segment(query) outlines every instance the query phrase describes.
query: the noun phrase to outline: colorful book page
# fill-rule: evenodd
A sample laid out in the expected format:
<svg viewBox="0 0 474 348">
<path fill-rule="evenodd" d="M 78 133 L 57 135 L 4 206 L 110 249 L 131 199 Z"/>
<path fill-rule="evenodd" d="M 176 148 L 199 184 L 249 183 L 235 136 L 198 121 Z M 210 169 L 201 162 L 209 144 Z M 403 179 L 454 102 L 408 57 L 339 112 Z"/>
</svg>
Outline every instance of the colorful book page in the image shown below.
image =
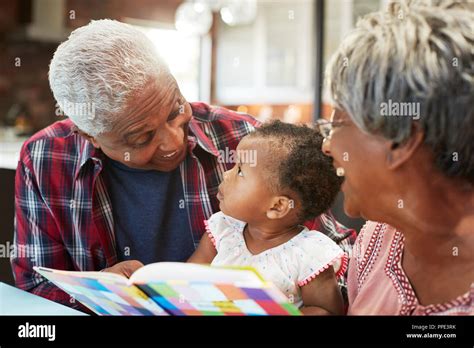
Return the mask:
<svg viewBox="0 0 474 348">
<path fill-rule="evenodd" d="M 149 283 L 136 285 L 161 307 L 167 311 L 170 315 L 300 315 L 299 310 L 277 291 L 273 289 L 274 285 L 267 283 L 257 288 L 251 286 L 213 283 L 194 281 L 173 281 L 161 282 L 156 281 Z"/>
<path fill-rule="evenodd" d="M 39 269 L 35 269 L 41 274 L 63 290 L 71 295 L 71 297 L 80 302 L 99 315 L 124 315 L 139 316 L 166 315 L 168 314 L 137 287 L 127 285 L 126 280 L 115 279 L 106 277 L 98 279 L 88 275 L 86 271 L 80 276 L 72 276 L 54 271 L 46 271 Z"/>
</svg>

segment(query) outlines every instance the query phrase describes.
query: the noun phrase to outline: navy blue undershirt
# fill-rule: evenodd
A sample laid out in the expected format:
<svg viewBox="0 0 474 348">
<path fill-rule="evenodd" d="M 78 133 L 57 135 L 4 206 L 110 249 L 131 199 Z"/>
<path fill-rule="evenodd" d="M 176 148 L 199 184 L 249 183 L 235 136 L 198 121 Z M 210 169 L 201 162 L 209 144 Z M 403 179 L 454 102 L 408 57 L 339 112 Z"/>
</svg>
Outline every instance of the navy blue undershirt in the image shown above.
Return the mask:
<svg viewBox="0 0 474 348">
<path fill-rule="evenodd" d="M 131 260 L 138 260 L 145 264 L 164 261 L 186 261 L 194 251 L 194 245 L 188 219 L 188 215 L 184 200 L 183 187 L 179 167 L 170 172 L 161 172 L 153 170 L 140 170 L 130 168 L 119 162 L 107 158 L 105 171 L 112 203 L 118 261 Z"/>
</svg>

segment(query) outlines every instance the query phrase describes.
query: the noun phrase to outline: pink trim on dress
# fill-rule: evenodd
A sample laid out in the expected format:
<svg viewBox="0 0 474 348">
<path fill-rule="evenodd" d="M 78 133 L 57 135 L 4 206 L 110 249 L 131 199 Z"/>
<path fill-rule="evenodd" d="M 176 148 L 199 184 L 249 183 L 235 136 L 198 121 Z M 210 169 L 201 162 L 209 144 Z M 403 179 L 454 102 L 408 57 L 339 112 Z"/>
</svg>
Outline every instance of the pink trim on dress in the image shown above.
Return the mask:
<svg viewBox="0 0 474 348">
<path fill-rule="evenodd" d="M 377 260 L 381 251 L 383 238 L 386 232 L 387 226 L 381 223 L 378 223 L 373 231 L 366 249 L 364 254 L 362 260 L 358 260 L 357 277 L 358 282 L 357 287 L 359 292 L 362 286 L 362 285 L 376 263 Z M 359 250 L 363 250 L 362 245 L 363 236 L 359 240 Z M 365 233 L 367 222 L 364 226 L 363 232 Z"/>
<path fill-rule="evenodd" d="M 341 260 L 341 265 L 339 269 L 336 274 L 336 277 L 342 277 L 346 271 L 348 266 L 349 259 L 347 253 L 344 253 Z"/>
<path fill-rule="evenodd" d="M 208 220 L 204 220 L 205 228 L 208 235 L 212 243 L 216 249 L 217 251 L 216 243 L 215 239 L 213 235 L 209 225 Z"/>
<path fill-rule="evenodd" d="M 321 273 L 327 269 L 340 259 L 341 259 L 341 265 L 339 269 L 336 274 L 336 278 L 343 274 L 346 271 L 348 263 L 348 257 L 346 253 L 342 252 L 334 258 L 327 264 L 303 280 L 298 282 L 298 286 L 303 286 L 307 284 L 315 278 Z"/>
</svg>

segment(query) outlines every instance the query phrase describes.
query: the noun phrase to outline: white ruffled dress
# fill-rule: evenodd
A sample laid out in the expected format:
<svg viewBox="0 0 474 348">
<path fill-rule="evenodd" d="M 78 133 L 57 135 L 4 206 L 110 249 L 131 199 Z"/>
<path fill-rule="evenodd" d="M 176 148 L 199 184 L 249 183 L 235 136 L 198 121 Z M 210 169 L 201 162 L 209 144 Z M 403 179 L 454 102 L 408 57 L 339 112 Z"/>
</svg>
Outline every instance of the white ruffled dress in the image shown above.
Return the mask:
<svg viewBox="0 0 474 348">
<path fill-rule="evenodd" d="M 254 268 L 268 281 L 272 282 L 298 307 L 302 306 L 301 288 L 330 266 L 333 266 L 337 276 L 343 275 L 347 267 L 347 256 L 341 248 L 331 239 L 322 233 L 306 228 L 301 232 L 285 243 L 272 248 L 255 255 L 248 250 L 243 234 L 246 223 L 219 212 L 206 221 L 207 232 L 217 251 L 217 256 L 212 260 L 212 265 L 227 266 L 249 266 Z"/>
</svg>

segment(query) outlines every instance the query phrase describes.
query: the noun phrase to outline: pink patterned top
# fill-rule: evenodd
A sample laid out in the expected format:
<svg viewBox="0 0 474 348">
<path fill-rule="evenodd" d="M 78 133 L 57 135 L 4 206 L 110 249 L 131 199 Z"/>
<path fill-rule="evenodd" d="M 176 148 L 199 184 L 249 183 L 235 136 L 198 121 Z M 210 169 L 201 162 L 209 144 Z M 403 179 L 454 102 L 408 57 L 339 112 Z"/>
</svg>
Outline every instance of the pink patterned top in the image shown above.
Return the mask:
<svg viewBox="0 0 474 348">
<path fill-rule="evenodd" d="M 368 221 L 362 229 L 356 241 L 349 265 L 348 277 L 349 315 L 474 315 L 474 283 L 472 283 L 470 291 L 446 303 L 423 306 L 419 302 L 413 289 L 401 265 L 404 243 L 404 236 L 393 227 L 386 224 Z"/>
</svg>

